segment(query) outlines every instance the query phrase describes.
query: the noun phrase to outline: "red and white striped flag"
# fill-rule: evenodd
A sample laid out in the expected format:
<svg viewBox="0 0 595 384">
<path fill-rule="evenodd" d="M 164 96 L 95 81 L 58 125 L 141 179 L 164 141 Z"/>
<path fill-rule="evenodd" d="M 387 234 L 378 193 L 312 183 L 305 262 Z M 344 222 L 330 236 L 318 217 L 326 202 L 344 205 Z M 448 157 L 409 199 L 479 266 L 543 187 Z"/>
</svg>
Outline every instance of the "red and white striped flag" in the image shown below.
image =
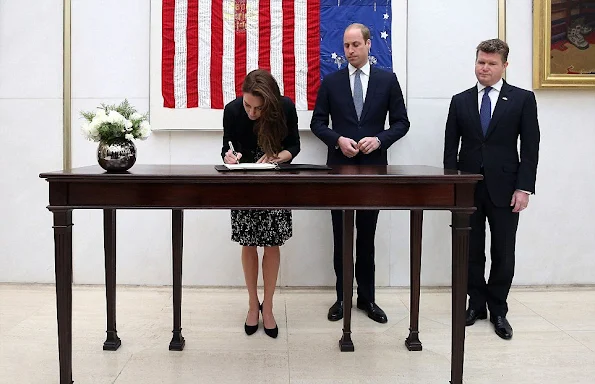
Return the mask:
<svg viewBox="0 0 595 384">
<path fill-rule="evenodd" d="M 278 82 L 283 95 L 290 97 L 295 103 L 298 110 L 313 110 L 320 79 L 320 0 L 163 0 L 162 23 L 162 92 L 165 108 L 203 108 L 220 109 L 241 94 L 242 81 L 247 73 L 258 68 L 269 70 Z"/>
</svg>

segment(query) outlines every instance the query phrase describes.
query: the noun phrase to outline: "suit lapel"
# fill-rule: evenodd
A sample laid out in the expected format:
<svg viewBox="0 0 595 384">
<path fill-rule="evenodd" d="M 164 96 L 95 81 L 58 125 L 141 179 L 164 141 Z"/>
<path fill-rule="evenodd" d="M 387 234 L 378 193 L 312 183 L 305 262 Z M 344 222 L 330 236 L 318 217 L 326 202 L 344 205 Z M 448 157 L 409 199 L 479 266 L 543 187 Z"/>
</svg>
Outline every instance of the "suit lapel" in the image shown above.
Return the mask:
<svg viewBox="0 0 595 384">
<path fill-rule="evenodd" d="M 509 98 L 510 97 L 509 92 L 512 88 L 504 81 L 502 86 L 495 109 L 492 115 L 486 136 L 487 139 L 496 127 L 497 123 L 506 112 L 510 103 Z"/>
<path fill-rule="evenodd" d="M 353 118 L 357 121 L 357 114 L 355 110 L 355 107 L 351 88 L 349 75 L 349 71 L 348 66 L 340 71 L 340 75 L 339 88 L 340 94 L 344 95 L 348 99 L 346 103 L 347 109 L 348 109 L 348 113 L 352 114 Z"/>
<path fill-rule="evenodd" d="M 377 76 L 375 76 L 377 69 L 371 66 L 370 67 L 370 75 L 368 81 L 368 85 L 366 93 L 366 97 L 364 103 L 361 116 L 360 121 L 363 121 L 365 117 L 373 102 L 372 100 L 374 97 L 375 90 L 377 86 L 378 82 Z M 354 109 L 355 111 L 355 106 Z"/>
<path fill-rule="evenodd" d="M 483 133 L 480 119 L 479 115 L 478 96 L 477 86 L 472 87 L 474 88 L 469 89 L 466 96 L 468 101 L 466 102 L 471 119 L 473 123 L 475 133 L 481 138 L 483 139 Z"/>
</svg>

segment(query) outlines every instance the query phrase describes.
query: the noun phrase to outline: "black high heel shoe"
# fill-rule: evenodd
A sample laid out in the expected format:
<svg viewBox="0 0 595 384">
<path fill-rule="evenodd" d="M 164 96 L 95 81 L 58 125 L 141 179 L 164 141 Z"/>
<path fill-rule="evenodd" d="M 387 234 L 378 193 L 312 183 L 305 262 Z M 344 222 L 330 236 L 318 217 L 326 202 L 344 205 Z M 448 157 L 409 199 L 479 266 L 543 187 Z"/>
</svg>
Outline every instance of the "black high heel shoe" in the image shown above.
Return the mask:
<svg viewBox="0 0 595 384">
<path fill-rule="evenodd" d="M 245 332 L 247 335 L 251 335 L 255 333 L 258 329 L 259 325 L 258 323 L 255 325 L 247 325 L 245 322 L 244 328 Z M 259 305 L 259 308 L 261 308 L 261 305 Z"/>
<path fill-rule="evenodd" d="M 263 328 L 265 332 L 265 334 L 272 338 L 277 338 L 278 334 L 278 327 L 276 324 L 275 327 L 270 329 L 265 327 L 264 324 L 264 320 L 263 322 Z M 261 314 L 262 312 L 262 305 L 261 303 L 260 308 Z"/>
</svg>

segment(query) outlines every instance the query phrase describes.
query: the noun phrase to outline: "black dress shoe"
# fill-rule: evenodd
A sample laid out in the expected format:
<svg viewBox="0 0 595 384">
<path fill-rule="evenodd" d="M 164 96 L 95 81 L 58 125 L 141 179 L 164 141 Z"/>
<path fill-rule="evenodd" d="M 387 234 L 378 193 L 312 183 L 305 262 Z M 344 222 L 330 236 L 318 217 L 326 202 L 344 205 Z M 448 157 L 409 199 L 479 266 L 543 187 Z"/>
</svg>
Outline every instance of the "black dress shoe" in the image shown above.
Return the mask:
<svg viewBox="0 0 595 384">
<path fill-rule="evenodd" d="M 265 332 L 265 334 L 272 338 L 277 338 L 278 334 L 278 327 L 276 324 L 274 328 L 266 328 L 264 325 L 264 319 L 263 321 L 263 328 Z M 261 314 L 262 312 L 262 303 L 260 306 Z"/>
<path fill-rule="evenodd" d="M 255 325 L 248 325 L 245 322 L 244 327 L 245 332 L 247 335 L 251 335 L 255 333 L 258 329 L 259 325 L 258 323 Z"/>
<path fill-rule="evenodd" d="M 508 340 L 512 339 L 513 333 L 513 329 L 508 321 L 505 316 L 491 316 L 490 320 L 494 325 L 496 334 L 503 339 Z"/>
<path fill-rule="evenodd" d="M 263 326 L 263 328 L 265 332 L 265 334 L 272 338 L 277 338 L 278 334 L 278 327 L 277 324 L 274 328 L 270 329 Z"/>
<path fill-rule="evenodd" d="M 337 321 L 342 319 L 343 317 L 343 301 L 336 301 L 330 308 L 328 312 L 328 320 L 331 321 Z"/>
<path fill-rule="evenodd" d="M 246 335 L 251 335 L 255 333 L 258 329 L 259 325 L 248 325 L 245 323 L 244 327 Z"/>
<path fill-rule="evenodd" d="M 472 325 L 479 319 L 487 319 L 487 312 L 485 309 L 482 311 L 471 308 L 468 308 L 466 312 L 466 326 L 468 326 Z"/>
<path fill-rule="evenodd" d="M 366 311 L 369 318 L 379 323 L 387 323 L 387 317 L 384 311 L 378 306 L 373 302 L 369 302 L 362 300 L 358 298 L 357 303 L 357 307 L 358 309 Z"/>
</svg>

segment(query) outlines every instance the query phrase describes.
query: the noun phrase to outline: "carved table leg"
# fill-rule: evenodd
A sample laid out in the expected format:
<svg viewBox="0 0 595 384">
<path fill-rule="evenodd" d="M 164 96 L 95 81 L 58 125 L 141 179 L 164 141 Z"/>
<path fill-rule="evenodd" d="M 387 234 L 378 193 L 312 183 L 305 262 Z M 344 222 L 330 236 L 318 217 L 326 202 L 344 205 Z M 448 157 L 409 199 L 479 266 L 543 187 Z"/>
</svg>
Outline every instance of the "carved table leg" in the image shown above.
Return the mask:
<svg viewBox="0 0 595 384">
<path fill-rule="evenodd" d="M 103 350 L 109 350 L 114 351 L 118 349 L 121 344 L 121 341 L 117 334 L 116 325 L 116 209 L 103 209 L 104 219 L 104 241 L 105 263 L 106 306 L 107 308 L 107 328 L 106 332 L 107 336 L 103 346 Z"/>
<path fill-rule="evenodd" d="M 174 209 L 172 212 L 172 230 L 173 284 L 173 336 L 169 346 L 169 350 L 183 351 L 185 344 L 185 340 L 181 333 L 181 321 L 182 269 L 183 237 L 183 210 Z"/>
<path fill-rule="evenodd" d="M 343 335 L 339 342 L 341 352 L 350 352 L 354 351 L 354 346 L 351 337 L 351 313 L 352 305 L 353 283 L 354 270 L 353 251 L 354 223 L 354 210 L 345 210 L 343 213 L 343 284 L 344 288 L 343 295 L 344 314 L 343 323 Z"/>
<path fill-rule="evenodd" d="M 451 362 L 451 384 L 461 384 L 463 376 L 465 329 L 465 311 L 467 288 L 469 235 L 470 229 L 469 224 L 471 212 L 453 212 L 452 215 L 452 339 Z"/>
<path fill-rule="evenodd" d="M 53 210 L 55 255 L 56 300 L 57 308 L 58 341 L 59 355 L 59 362 L 60 384 L 73 384 L 72 377 L 72 269 L 72 210 Z"/>
<path fill-rule="evenodd" d="M 410 214 L 410 303 L 410 331 L 409 335 L 405 341 L 405 345 L 409 351 L 422 351 L 422 346 L 418 335 L 419 317 L 420 283 L 421 257 L 422 235 L 423 210 L 412 210 Z"/>
</svg>

